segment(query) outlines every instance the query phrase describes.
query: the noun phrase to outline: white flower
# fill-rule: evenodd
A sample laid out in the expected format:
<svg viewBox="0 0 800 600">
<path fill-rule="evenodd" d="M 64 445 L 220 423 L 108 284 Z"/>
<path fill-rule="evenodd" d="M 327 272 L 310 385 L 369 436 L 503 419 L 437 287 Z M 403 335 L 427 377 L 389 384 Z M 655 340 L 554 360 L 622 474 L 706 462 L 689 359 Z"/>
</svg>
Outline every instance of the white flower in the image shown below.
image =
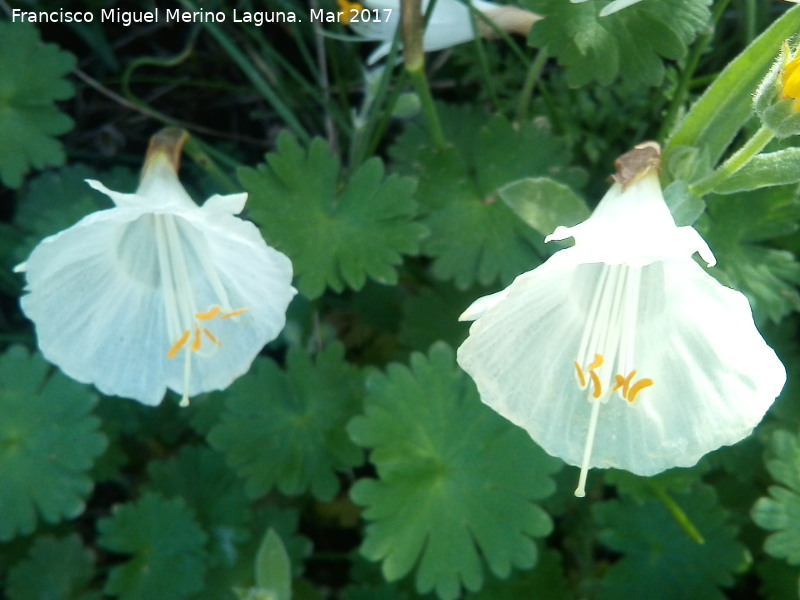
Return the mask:
<svg viewBox="0 0 800 600">
<path fill-rule="evenodd" d="M 256 354 L 283 329 L 286 310 L 293 295 L 291 262 L 285 255 L 267 246 L 254 225 L 233 216 L 243 209 L 247 194 L 213 195 L 201 207 L 195 204 L 178 180 L 175 170 L 185 133 L 170 128 L 153 138 L 137 192 L 128 194 L 111 191 L 95 180 L 86 183 L 109 196 L 116 206 L 87 216 L 71 227 L 42 241 L 17 271 L 26 271 L 27 293 L 21 300 L 22 311 L 35 323 L 39 346 L 45 357 L 77 381 L 94 384 L 102 393 L 135 399 L 149 405 L 158 405 L 168 388 L 182 395 L 184 405 L 192 395 L 224 388 L 247 371 Z"/>
<path fill-rule="evenodd" d="M 457 45 L 474 39 L 478 35 L 493 37 L 494 31 L 478 16 L 471 16 L 468 0 L 437 0 L 424 33 L 423 46 L 425 51 L 436 51 Z M 389 53 L 400 19 L 400 0 L 363 0 L 362 5 L 375 16 L 368 20 L 360 20 L 349 21 L 350 10 L 354 8 L 363 8 L 361 4 L 351 3 L 347 0 L 338 0 L 343 13 L 343 21 L 350 25 L 357 34 L 366 39 L 384 42 L 368 57 L 368 64 L 373 64 Z M 531 12 L 516 7 L 501 5 L 483 0 L 471 0 L 471 7 L 481 13 L 499 28 L 508 32 L 526 35 L 533 24 L 542 17 Z M 431 0 L 422 0 L 422 13 L 424 14 Z"/>
<path fill-rule="evenodd" d="M 477 300 L 461 317 L 467 320 L 477 319 L 458 352 L 458 363 L 474 378 L 484 403 L 525 430 L 549 453 L 582 468 L 576 495 L 583 496 L 588 468 L 621 468 L 646 477 L 675 466 L 692 467 L 705 453 L 748 436 L 784 386 L 786 375 L 782 364 L 755 327 L 748 301 L 741 293 L 722 286 L 691 258 L 696 251 L 711 267 L 716 260 L 705 242 L 693 228 L 676 226 L 664 201 L 656 170 L 648 166 L 628 183 L 615 182 L 590 218 L 574 227 L 559 227 L 545 241 L 575 238 L 575 246 L 559 251 L 539 267 L 518 277 L 506 290 Z"/>
<path fill-rule="evenodd" d="M 599 16 L 607 16 L 628 7 L 641 1 L 642 0 L 615 0 L 609 4 L 600 11 Z M 588 0 L 571 0 L 572 3 L 580 3 Z"/>
</svg>

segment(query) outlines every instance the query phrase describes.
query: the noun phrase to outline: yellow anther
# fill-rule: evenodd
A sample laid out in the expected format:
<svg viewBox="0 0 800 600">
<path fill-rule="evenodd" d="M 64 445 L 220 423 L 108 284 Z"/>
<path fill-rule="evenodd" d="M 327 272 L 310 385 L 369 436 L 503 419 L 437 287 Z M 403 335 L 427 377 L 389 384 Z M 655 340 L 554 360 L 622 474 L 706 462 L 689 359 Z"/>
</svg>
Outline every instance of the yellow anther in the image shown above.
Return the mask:
<svg viewBox="0 0 800 600">
<path fill-rule="evenodd" d="M 592 394 L 595 399 L 600 398 L 602 395 L 603 387 L 599 377 L 595 370 L 604 364 L 604 357 L 599 354 L 595 354 L 594 361 L 588 366 L 588 372 L 591 382 L 594 387 Z M 587 387 L 588 383 L 583 369 L 577 361 L 574 362 L 581 389 L 585 389 Z"/>
<path fill-rule="evenodd" d="M 243 309 L 238 309 L 226 314 L 222 315 L 219 319 L 223 320 L 238 316 L 249 311 L 249 309 L 247 308 L 241 308 Z"/>
<path fill-rule="evenodd" d="M 653 380 L 649 379 L 642 379 L 636 383 L 630 388 L 630 392 L 627 399 L 630 403 L 634 402 L 636 397 L 640 391 L 646 388 L 654 385 Z"/>
<path fill-rule="evenodd" d="M 353 19 L 353 10 L 358 11 L 358 15 L 364 8 L 364 6 L 357 2 L 350 2 L 347 0 L 338 0 L 338 5 L 340 9 L 340 22 L 348 26 Z"/>
<path fill-rule="evenodd" d="M 594 385 L 594 389 L 593 396 L 596 400 L 602 396 L 602 385 L 598 376 L 594 370 L 590 370 L 589 373 L 592 381 Z"/>
<path fill-rule="evenodd" d="M 574 363 L 581 388 L 585 388 L 587 384 L 585 376 L 583 370 L 577 361 L 574 361 Z"/>
<path fill-rule="evenodd" d="M 616 380 L 616 384 L 612 391 L 616 391 L 622 388 L 622 392 L 621 393 L 623 398 L 628 398 L 629 388 L 631 383 L 637 372 L 638 371 L 634 370 L 626 377 L 621 376 L 623 375 L 618 374 L 615 376 Z"/>
<path fill-rule="evenodd" d="M 202 336 L 201 331 L 199 326 L 196 326 L 195 333 L 195 338 L 191 348 L 193 352 L 198 352 L 201 348 L 202 340 Z"/>
<path fill-rule="evenodd" d="M 218 346 L 222 345 L 220 341 L 207 329 L 203 329 L 203 331 L 206 335 L 212 342 Z"/>
<path fill-rule="evenodd" d="M 209 311 L 202 313 L 198 313 L 194 316 L 200 320 L 212 320 L 220 314 L 222 310 L 220 306 L 216 306 Z"/>
<path fill-rule="evenodd" d="M 190 331 L 186 330 L 183 334 L 179 340 L 172 346 L 168 353 L 168 358 L 171 359 L 175 358 L 182 348 L 185 346 L 189 339 L 190 335 Z"/>
</svg>

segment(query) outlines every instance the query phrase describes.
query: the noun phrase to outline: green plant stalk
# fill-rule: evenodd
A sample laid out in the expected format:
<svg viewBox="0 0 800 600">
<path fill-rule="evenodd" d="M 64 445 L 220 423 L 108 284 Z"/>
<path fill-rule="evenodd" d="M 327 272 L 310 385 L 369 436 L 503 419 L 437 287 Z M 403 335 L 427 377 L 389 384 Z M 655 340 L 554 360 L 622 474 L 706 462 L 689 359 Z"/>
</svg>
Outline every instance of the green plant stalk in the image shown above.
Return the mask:
<svg viewBox="0 0 800 600">
<path fill-rule="evenodd" d="M 231 193 L 241 192 L 241 185 L 238 184 L 221 169 L 215 160 L 211 157 L 203 143 L 193 137 L 190 137 L 184 147 L 184 151 L 192 160 L 197 165 L 222 187 L 226 192 Z"/>
<path fill-rule="evenodd" d="M 711 20 L 713 27 L 711 31 L 701 36 L 694 45 L 683 70 L 676 90 L 658 133 L 657 139 L 664 140 L 674 125 L 681 107 L 687 99 L 690 86 L 693 82 L 692 78 L 697 69 L 700 59 L 707 49 L 713 39 L 714 31 L 731 0 L 722 0 L 715 4 Z"/>
<path fill-rule="evenodd" d="M 692 540 L 701 545 L 705 544 L 705 540 L 702 535 L 683 510 L 662 488 L 648 480 L 648 486 L 654 494 L 665 506 L 676 521 L 684 530 Z"/>
<path fill-rule="evenodd" d="M 490 71 L 488 62 L 485 50 L 481 36 L 477 34 L 478 28 L 475 13 L 470 1 L 468 4 L 471 25 L 475 34 L 473 44 L 476 50 L 480 70 L 484 80 L 484 84 L 494 107 L 499 107 L 499 102 L 492 75 Z"/>
<path fill-rule="evenodd" d="M 224 49 L 261 95 L 273 108 L 286 124 L 301 141 L 307 142 L 310 137 L 293 113 L 280 97 L 271 87 L 258 70 L 254 68 L 232 40 L 228 36 L 215 22 L 208 21 L 203 24 L 220 45 Z M 181 5 L 192 11 L 198 10 L 190 0 L 178 0 Z"/>
<path fill-rule="evenodd" d="M 538 51 L 534 59 L 529 65 L 520 95 L 516 113 L 516 118 L 518 122 L 522 122 L 527 118 L 531 100 L 534 89 L 540 77 L 543 68 L 548 56 L 545 48 Z"/>
<path fill-rule="evenodd" d="M 433 145 L 440 150 L 446 147 L 445 139 L 425 73 L 423 39 L 425 24 L 421 11 L 421 0 L 405 0 L 401 6 L 401 22 L 404 52 L 404 63 L 407 72 L 418 93 Z"/>
<path fill-rule="evenodd" d="M 690 186 L 690 191 L 696 195 L 701 196 L 711 191 L 721 183 L 729 178 L 745 166 L 775 137 L 769 128 L 762 126 L 741 148 L 711 174 L 693 186 Z"/>
</svg>

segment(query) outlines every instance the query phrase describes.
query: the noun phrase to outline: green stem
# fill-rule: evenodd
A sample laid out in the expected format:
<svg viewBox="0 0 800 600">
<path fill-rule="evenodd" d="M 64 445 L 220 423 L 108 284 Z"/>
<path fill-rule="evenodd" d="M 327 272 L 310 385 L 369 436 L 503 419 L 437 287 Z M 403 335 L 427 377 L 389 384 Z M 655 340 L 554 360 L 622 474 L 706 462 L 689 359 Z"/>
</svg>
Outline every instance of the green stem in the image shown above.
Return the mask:
<svg viewBox="0 0 800 600">
<path fill-rule="evenodd" d="M 210 155 L 205 145 L 194 137 L 190 137 L 184 147 L 184 151 L 196 164 L 229 193 L 236 193 L 241 191 L 241 186 L 239 185 L 221 169 L 215 160 Z"/>
<path fill-rule="evenodd" d="M 531 99 L 534 89 L 540 77 L 543 68 L 548 56 L 545 48 L 538 51 L 534 59 L 529 66 L 519 99 L 516 117 L 518 122 L 522 122 L 527 118 Z"/>
<path fill-rule="evenodd" d="M 664 140 L 674 125 L 680 110 L 688 97 L 689 90 L 693 82 L 692 78 L 697 69 L 700 59 L 706 51 L 713 38 L 713 32 L 731 0 L 722 0 L 715 4 L 711 22 L 715 25 L 710 32 L 702 35 L 694 45 L 690 55 L 681 74 L 680 80 L 659 131 L 657 139 Z"/>
<path fill-rule="evenodd" d="M 741 148 L 711 174 L 693 186 L 690 186 L 690 191 L 698 197 L 712 191 L 721 183 L 729 178 L 745 166 L 773 139 L 774 135 L 769 128 L 762 126 Z"/>
<path fill-rule="evenodd" d="M 293 113 L 255 67 L 254 67 L 220 26 L 213 22 L 209 21 L 202 23 L 250 81 L 254 87 L 271 106 L 298 138 L 304 142 L 309 140 L 309 135 Z M 198 10 L 190 0 L 178 0 L 181 5 L 193 12 Z"/>
<path fill-rule="evenodd" d="M 412 70 L 408 70 L 407 72 L 416 89 L 427 124 L 432 143 L 439 150 L 446 148 L 446 143 L 443 131 L 429 86 L 427 80 L 424 69 Z"/>
<path fill-rule="evenodd" d="M 440 150 L 446 148 L 446 143 L 425 72 L 423 37 L 426 24 L 421 12 L 421 0 L 404 0 L 401 5 L 401 21 L 405 68 L 417 91 L 433 145 Z M 429 13 L 433 7 L 433 2 L 429 9 Z"/>
<path fill-rule="evenodd" d="M 706 543 L 702 535 L 679 505 L 662 489 L 657 485 L 648 480 L 648 486 L 655 495 L 665 506 L 679 525 L 680 525 L 691 539 L 701 545 Z"/>
</svg>

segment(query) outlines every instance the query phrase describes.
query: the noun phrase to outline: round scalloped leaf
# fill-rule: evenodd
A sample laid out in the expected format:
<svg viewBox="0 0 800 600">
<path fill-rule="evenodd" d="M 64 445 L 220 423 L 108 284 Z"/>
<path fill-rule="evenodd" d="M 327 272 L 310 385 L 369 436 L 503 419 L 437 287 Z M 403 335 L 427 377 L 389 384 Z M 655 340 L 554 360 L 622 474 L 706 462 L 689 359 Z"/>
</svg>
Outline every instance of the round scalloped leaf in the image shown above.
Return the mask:
<svg viewBox="0 0 800 600">
<path fill-rule="evenodd" d="M 761 497 L 752 508 L 752 517 L 756 524 L 765 529 L 774 532 L 765 541 L 764 548 L 771 556 L 785 560 L 791 565 L 800 565 L 800 438 L 786 431 L 778 430 L 773 433 L 770 445 L 770 458 L 766 461 L 767 468 L 774 479 L 783 485 L 769 487 L 769 497 Z"/>
<path fill-rule="evenodd" d="M 422 243 L 422 252 L 433 258 L 432 273 L 440 280 L 453 281 L 456 287 L 463 290 L 478 284 L 487 286 L 498 281 L 508 284 L 518 275 L 537 266 L 546 253 L 542 235 L 517 216 L 499 196 L 499 189 L 524 177 L 547 176 L 566 183 L 581 183 L 583 174 L 568 166 L 569 153 L 565 142 L 553 135 L 544 119 L 531 120 L 516 124 L 499 115 L 489 117 L 481 111 L 438 104 L 444 132 L 451 145 L 442 150 L 431 147 L 429 139 L 411 124 L 390 150 L 392 157 L 406 172 L 420 177 L 416 195 L 424 223 L 432 232 Z"/>
<path fill-rule="evenodd" d="M 340 184 L 340 164 L 323 139 L 314 139 L 306 151 L 288 132 L 278 137 L 278 152 L 266 155 L 266 164 L 240 170 L 239 180 L 250 195 L 249 210 L 268 242 L 291 257 L 296 272 L 298 289 L 310 299 L 320 296 L 327 286 L 338 293 L 347 287 L 360 290 L 368 277 L 386 285 L 397 282 L 397 267 L 405 254 L 416 254 L 426 229 L 413 221 L 417 206 L 412 199 L 415 183 L 413 179 L 394 175 L 384 178 L 384 168 L 380 158 L 372 158 L 359 167 L 345 184 Z"/>
<path fill-rule="evenodd" d="M 314 360 L 297 347 L 289 350 L 285 372 L 269 359 L 256 359 L 249 373 L 235 382 L 227 391 L 226 410 L 220 423 L 212 429 L 208 438 L 211 445 L 226 454 L 228 463 L 246 482 L 247 493 L 254 497 L 265 494 L 275 487 L 286 495 L 302 494 L 309 490 L 319 499 L 330 501 L 338 491 L 340 485 L 335 470 L 347 470 L 362 463 L 362 452 L 350 440 L 344 431 L 344 424 L 359 410 L 361 390 L 359 371 L 344 360 L 344 348 L 335 343 L 320 352 Z"/>
<path fill-rule="evenodd" d="M 111 569 L 105 588 L 106 593 L 124 600 L 151 600 L 158 598 L 181 600 L 202 589 L 206 567 L 204 548 L 207 538 L 182 499 L 167 499 L 158 494 L 147 493 L 134 503 L 116 506 L 110 516 L 98 521 L 99 545 L 110 551 L 133 556 L 128 561 Z"/>
<path fill-rule="evenodd" d="M 43 238 L 57 233 L 71 226 L 90 213 L 113 207 L 108 197 L 92 188 L 86 183 L 85 179 L 97 179 L 102 181 L 112 189 L 135 189 L 138 175 L 126 168 L 116 168 L 110 171 L 99 172 L 84 165 L 72 165 L 58 170 L 48 171 L 30 179 L 20 193 L 20 201 L 14 217 L 14 224 L 25 233 L 25 241 L 16 250 L 18 261 L 23 261 Z"/>
<path fill-rule="evenodd" d="M 452 348 L 437 342 L 427 355 L 412 353 L 411 368 L 393 363 L 385 373 L 374 372 L 368 377 L 365 415 L 354 418 L 347 429 L 358 444 L 370 449 L 379 479 L 362 479 L 352 488 L 353 501 L 365 507 L 364 517 L 369 521 L 361 551 L 369 560 L 382 561 L 382 572 L 388 581 L 398 580 L 416 567 L 416 589 L 423 594 L 434 590 L 442 600 L 456 599 L 462 587 L 475 592 L 484 584 L 484 561 L 495 575 L 506 578 L 514 567 L 529 569 L 537 563 L 536 538 L 549 534 L 552 524 L 548 514 L 533 501 L 550 496 L 556 487 L 550 475 L 560 468 L 560 462 L 546 455 L 523 432 L 482 404 L 472 380 L 457 366 Z"/>
<path fill-rule="evenodd" d="M 594 81 L 606 87 L 619 77 L 639 90 L 644 86 L 660 85 L 665 75 L 664 59 L 679 60 L 686 56 L 689 45 L 697 35 L 705 31 L 709 24 L 711 0 L 646 0 L 607 16 L 600 16 L 600 11 L 610 3 L 601 1 L 574 3 L 563 0 L 535 0 L 534 10 L 547 17 L 532 28 L 529 38 L 532 45 L 547 49 L 566 69 L 567 79 L 571 87 L 578 87 Z"/>
<path fill-rule="evenodd" d="M 210 534 L 210 565 L 234 565 L 239 558 L 237 547 L 251 536 L 249 527 L 252 517 L 242 481 L 226 466 L 223 455 L 210 448 L 185 446 L 178 455 L 168 460 L 150 463 L 148 471 L 153 487 L 166 497 L 180 497 L 192 508 L 199 523 Z"/>
<path fill-rule="evenodd" d="M 26 349 L 16 345 L 0 357 L 0 515 L 0 540 L 7 540 L 16 535 L 31 533 L 37 526 L 37 516 L 52 524 L 79 515 L 84 511 L 86 497 L 92 489 L 92 480 L 87 474 L 97 456 L 103 452 L 107 444 L 105 436 L 99 432 L 99 420 L 90 414 L 97 400 L 88 388 L 69 379 L 58 372 L 48 375 L 50 367 L 39 354 L 28 354 Z"/>
<path fill-rule="evenodd" d="M 27 558 L 13 567 L 9 573 L 7 591 L 9 600 L 42 600 L 47 599 L 70 600 L 97 600 L 101 596 L 98 592 L 86 590 L 94 574 L 94 563 L 92 555 L 82 544 L 77 535 L 73 534 L 60 539 L 49 535 L 37 537 L 30 549 Z"/>
<path fill-rule="evenodd" d="M 55 101 L 69 99 L 74 93 L 74 87 L 63 78 L 76 65 L 75 57 L 52 44 L 42 44 L 36 27 L 26 23 L 0 23 L 0 140 L 0 181 L 10 187 L 19 187 L 25 175 L 32 167 L 39 169 L 63 164 L 66 157 L 61 143 L 53 137 L 67 132 L 73 127 L 73 121 L 55 107 Z"/>
<path fill-rule="evenodd" d="M 642 502 L 629 498 L 602 503 L 594 506 L 593 514 L 600 528 L 599 539 L 611 550 L 622 553 L 623 557 L 611 566 L 601 583 L 600 600 L 616 600 L 620 598 L 645 598 L 652 600 L 724 600 L 725 596 L 718 587 L 733 585 L 733 575 L 747 564 L 747 549 L 737 541 L 737 528 L 731 524 L 730 514 L 717 504 L 716 495 L 710 487 L 701 485 L 688 494 L 674 496 L 674 500 L 700 533 L 705 542 L 699 543 L 688 534 L 661 501 L 653 497 Z"/>
</svg>

